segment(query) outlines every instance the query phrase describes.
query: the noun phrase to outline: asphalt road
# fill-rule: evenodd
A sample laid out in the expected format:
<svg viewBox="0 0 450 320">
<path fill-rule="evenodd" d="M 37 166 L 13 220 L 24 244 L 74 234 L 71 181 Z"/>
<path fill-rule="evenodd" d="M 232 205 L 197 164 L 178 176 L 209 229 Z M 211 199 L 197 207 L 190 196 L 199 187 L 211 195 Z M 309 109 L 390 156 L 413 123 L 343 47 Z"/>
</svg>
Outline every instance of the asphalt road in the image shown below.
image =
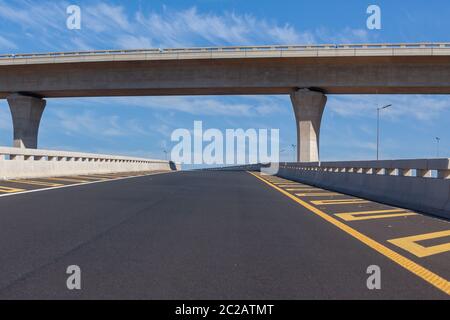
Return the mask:
<svg viewBox="0 0 450 320">
<path fill-rule="evenodd" d="M 444 292 L 310 211 L 250 174 L 243 172 L 178 172 L 19 194 L 0 198 L 0 299 L 449 299 Z M 381 239 L 386 234 L 393 239 L 392 227 L 406 234 L 450 229 L 448 222 L 420 215 L 416 217 L 391 218 L 384 225 L 379 218 L 371 228 L 368 220 L 355 225 L 367 234 L 375 230 L 373 236 L 391 248 L 396 247 Z M 399 248 L 398 252 L 446 278 L 450 275 L 449 251 L 434 255 L 428 260 L 422 260 Z M 81 269 L 82 290 L 69 291 L 66 286 L 66 267 L 77 264 Z M 367 279 L 366 268 L 374 264 L 381 268 L 381 290 L 368 290 L 366 283 Z M 391 225 L 389 231 L 382 231 L 386 225 Z"/>
</svg>

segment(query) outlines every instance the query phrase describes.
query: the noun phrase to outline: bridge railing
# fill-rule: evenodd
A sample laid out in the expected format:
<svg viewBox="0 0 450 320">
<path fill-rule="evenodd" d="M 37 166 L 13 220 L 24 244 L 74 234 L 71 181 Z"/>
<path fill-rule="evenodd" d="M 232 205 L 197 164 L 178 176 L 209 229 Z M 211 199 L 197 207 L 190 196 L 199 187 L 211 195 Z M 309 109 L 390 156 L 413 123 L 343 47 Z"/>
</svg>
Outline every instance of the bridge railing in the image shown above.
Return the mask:
<svg viewBox="0 0 450 320">
<path fill-rule="evenodd" d="M 450 159 L 413 159 L 411 160 L 359 161 L 308 163 L 280 163 L 278 175 L 285 178 L 371 200 L 437 215 L 446 218 L 450 218 Z"/>
<path fill-rule="evenodd" d="M 49 150 L 0 147 L 0 179 L 25 178 L 30 178 L 84 174 L 126 172 L 175 170 L 179 169 L 179 165 L 173 163 L 169 161 L 132 157 L 74 152 Z"/>
<path fill-rule="evenodd" d="M 424 159 L 402 160 L 361 161 L 309 163 L 283 163 L 279 165 L 282 167 L 297 170 L 302 170 L 328 172 L 347 173 L 369 174 L 382 175 L 427 178 L 450 179 L 450 160 L 445 158 L 443 159 Z"/>
<path fill-rule="evenodd" d="M 156 48 L 152 49 L 113 50 L 99 50 L 91 51 L 69 52 L 33 53 L 0 54 L 0 59 L 19 59 L 40 58 L 63 57 L 101 56 L 108 55 L 131 55 L 135 54 L 164 55 L 179 54 L 224 53 L 228 52 L 235 53 L 258 52 L 289 52 L 319 50 L 349 50 L 358 51 L 356 50 L 379 49 L 450 49 L 450 43 L 445 42 L 441 43 L 431 43 L 378 43 L 355 44 L 318 44 L 296 45 L 272 45 L 250 46 L 235 46 L 213 47 L 168 48 L 164 49 L 160 49 Z"/>
</svg>

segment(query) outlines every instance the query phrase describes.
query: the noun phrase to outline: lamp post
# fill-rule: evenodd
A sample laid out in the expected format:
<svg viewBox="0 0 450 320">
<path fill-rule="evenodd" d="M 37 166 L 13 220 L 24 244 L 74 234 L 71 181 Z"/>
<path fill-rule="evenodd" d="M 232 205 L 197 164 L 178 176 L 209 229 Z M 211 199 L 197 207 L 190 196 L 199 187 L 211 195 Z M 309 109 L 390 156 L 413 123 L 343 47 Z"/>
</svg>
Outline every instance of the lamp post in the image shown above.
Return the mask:
<svg viewBox="0 0 450 320">
<path fill-rule="evenodd" d="M 296 159 L 296 151 L 295 153 L 296 149 L 296 145 L 294 144 L 291 145 L 291 146 L 293 150 L 293 162 L 297 162 L 295 161 Z"/>
<path fill-rule="evenodd" d="M 379 154 L 380 136 L 380 111 L 388 108 L 392 106 L 392 104 L 390 104 L 382 107 L 378 107 L 377 110 L 377 160 L 379 160 Z"/>
<path fill-rule="evenodd" d="M 439 153 L 440 149 L 440 142 L 441 138 L 437 137 L 434 139 L 436 139 L 437 145 L 437 158 L 439 158 L 440 154 L 439 155 L 440 151 Z"/>
</svg>

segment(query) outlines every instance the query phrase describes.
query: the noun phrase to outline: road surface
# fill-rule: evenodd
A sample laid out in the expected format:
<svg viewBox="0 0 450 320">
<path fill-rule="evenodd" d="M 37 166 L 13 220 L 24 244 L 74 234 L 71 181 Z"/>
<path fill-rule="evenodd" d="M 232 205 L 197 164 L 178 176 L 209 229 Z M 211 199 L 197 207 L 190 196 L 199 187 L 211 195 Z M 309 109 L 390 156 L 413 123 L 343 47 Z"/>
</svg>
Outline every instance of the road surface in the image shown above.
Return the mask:
<svg viewBox="0 0 450 320">
<path fill-rule="evenodd" d="M 33 179 L 44 185 L 9 182 L 0 182 L 0 191 L 9 189 L 36 190 L 45 187 L 50 189 L 24 193 L 12 192 L 0 198 L 0 299 L 448 299 L 450 271 L 450 225 L 447 221 L 273 177 L 265 177 L 243 172 L 197 171 L 160 174 L 103 181 L 66 187 L 45 185 L 55 180 Z M 74 264 L 81 268 L 81 290 L 68 290 L 66 268 Z M 381 290 L 367 289 L 367 268 L 373 265 L 379 266 L 381 271 Z M 87 182 L 90 177 L 78 178 L 60 183 L 75 183 L 77 179 Z"/>
</svg>

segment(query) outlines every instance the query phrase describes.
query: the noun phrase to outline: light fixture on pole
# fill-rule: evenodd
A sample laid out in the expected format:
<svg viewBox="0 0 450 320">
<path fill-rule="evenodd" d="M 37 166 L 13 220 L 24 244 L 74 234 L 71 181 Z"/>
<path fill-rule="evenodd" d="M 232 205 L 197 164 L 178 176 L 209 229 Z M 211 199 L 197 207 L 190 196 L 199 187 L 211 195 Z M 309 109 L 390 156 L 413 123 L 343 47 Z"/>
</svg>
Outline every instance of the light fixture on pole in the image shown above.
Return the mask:
<svg viewBox="0 0 450 320">
<path fill-rule="evenodd" d="M 382 107 L 378 107 L 377 110 L 377 160 L 379 160 L 379 154 L 380 136 L 380 111 L 388 108 L 392 106 L 392 104 L 390 104 Z"/>
</svg>

